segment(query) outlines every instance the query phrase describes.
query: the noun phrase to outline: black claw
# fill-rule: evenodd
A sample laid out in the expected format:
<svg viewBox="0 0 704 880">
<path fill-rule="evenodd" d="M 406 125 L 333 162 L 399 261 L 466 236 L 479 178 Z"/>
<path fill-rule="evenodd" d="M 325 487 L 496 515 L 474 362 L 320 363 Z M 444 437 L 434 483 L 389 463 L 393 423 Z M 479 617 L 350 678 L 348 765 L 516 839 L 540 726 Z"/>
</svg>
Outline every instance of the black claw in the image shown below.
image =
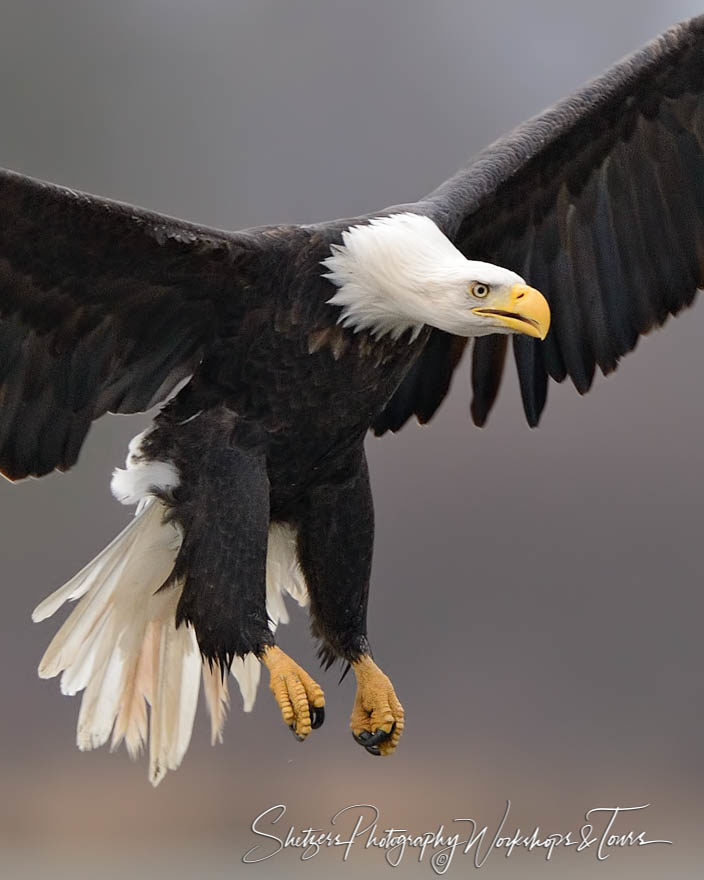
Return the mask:
<svg viewBox="0 0 704 880">
<path fill-rule="evenodd" d="M 358 734 L 352 734 L 356 742 L 369 750 L 369 746 L 376 746 L 390 738 L 393 728 L 392 726 L 392 731 L 387 732 L 380 728 L 377 729 L 373 734 L 368 731 L 362 731 Z"/>
<path fill-rule="evenodd" d="M 311 725 L 313 729 L 317 729 L 322 726 L 325 719 L 325 711 L 324 706 L 318 707 L 310 706 Z"/>
<path fill-rule="evenodd" d="M 376 756 L 380 756 L 381 754 L 380 750 L 378 746 L 365 746 L 366 751 L 371 754 Z"/>
<path fill-rule="evenodd" d="M 289 725 L 289 729 L 291 730 L 293 734 L 295 739 L 299 742 L 303 742 L 305 738 L 305 737 L 300 736 L 296 731 L 295 724 L 291 724 L 293 725 Z"/>
<path fill-rule="evenodd" d="M 365 746 L 366 741 L 372 736 L 368 731 L 363 730 L 358 734 L 353 732 L 353 737 L 358 744 Z"/>
<path fill-rule="evenodd" d="M 377 745 L 389 739 L 391 735 L 391 732 L 387 732 L 380 728 L 377 728 L 373 734 L 372 733 L 371 739 L 367 741 L 366 745 Z"/>
</svg>

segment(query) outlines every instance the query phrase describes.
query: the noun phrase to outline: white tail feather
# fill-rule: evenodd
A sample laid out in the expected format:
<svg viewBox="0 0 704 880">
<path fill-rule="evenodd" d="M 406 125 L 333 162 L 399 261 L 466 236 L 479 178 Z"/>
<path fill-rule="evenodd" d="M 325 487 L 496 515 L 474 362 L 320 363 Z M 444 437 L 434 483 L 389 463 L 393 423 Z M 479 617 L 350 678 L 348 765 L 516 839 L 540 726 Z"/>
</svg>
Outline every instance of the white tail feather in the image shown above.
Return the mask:
<svg viewBox="0 0 704 880">
<path fill-rule="evenodd" d="M 156 786 L 168 770 L 178 767 L 189 745 L 196 710 L 201 674 L 210 718 L 212 743 L 220 741 L 229 704 L 227 680 L 202 660 L 192 626 L 175 627 L 175 612 L 183 587 L 177 583 L 160 591 L 172 570 L 181 539 L 177 526 L 163 521 L 164 503 L 149 494 L 141 499 L 135 518 L 92 562 L 37 606 L 31 617 L 37 622 L 50 616 L 67 601 L 80 600 L 52 640 L 39 664 L 39 675 L 45 679 L 61 674 L 61 692 L 72 695 L 85 688 L 78 720 L 77 743 L 80 749 L 91 749 L 105 744 L 112 733 L 112 750 L 124 739 L 128 752 L 134 759 L 149 742 L 149 779 Z M 295 533 L 287 526 L 273 523 L 270 527 L 267 562 L 267 610 L 272 630 L 289 620 L 282 593 L 290 593 L 301 606 L 309 601 L 305 584 L 297 559 Z M 241 690 L 244 712 L 253 709 L 262 666 L 254 654 L 235 658 L 230 669 Z M 148 719 L 147 704 L 152 708 Z"/>
<path fill-rule="evenodd" d="M 153 653 L 154 623 L 150 622 L 146 628 L 141 646 L 136 645 L 133 655 L 117 717 L 114 724 L 111 748 L 113 752 L 123 739 L 131 759 L 136 759 L 147 741 L 148 735 L 147 703 L 153 704 L 153 691 L 152 684 L 154 677 Z"/>
<path fill-rule="evenodd" d="M 243 711 L 250 712 L 254 705 L 261 672 L 261 664 L 254 654 L 248 653 L 244 658 L 236 657 L 231 666 L 231 671 L 238 683 L 243 700 Z"/>
<path fill-rule="evenodd" d="M 32 614 L 32 621 L 39 622 L 54 614 L 56 610 L 68 600 L 76 600 L 85 594 L 94 579 L 125 552 L 127 543 L 132 541 L 135 533 L 141 525 L 139 517 L 135 517 L 97 556 L 60 588 L 43 600 L 34 610 Z"/>
<path fill-rule="evenodd" d="M 267 612 L 275 630 L 278 623 L 289 623 L 289 617 L 283 598 L 284 593 L 291 595 L 302 607 L 308 604 L 309 597 L 303 574 L 298 561 L 295 531 L 287 524 L 274 522 L 270 524 L 267 554 Z"/>
<path fill-rule="evenodd" d="M 218 742 L 222 742 L 223 729 L 229 705 L 229 695 L 227 679 L 223 677 L 219 668 L 215 666 L 209 668 L 207 664 L 203 664 L 203 681 L 204 693 L 211 721 L 211 744 L 214 745 Z"/>
<path fill-rule="evenodd" d="M 168 770 L 178 768 L 189 744 L 196 710 L 202 662 L 193 629 L 185 626 L 177 629 L 172 625 L 162 625 L 158 640 L 158 659 L 155 664 L 162 672 L 155 681 L 155 693 L 152 705 L 150 737 L 150 759 L 149 776 L 153 785 L 157 785 Z"/>
</svg>

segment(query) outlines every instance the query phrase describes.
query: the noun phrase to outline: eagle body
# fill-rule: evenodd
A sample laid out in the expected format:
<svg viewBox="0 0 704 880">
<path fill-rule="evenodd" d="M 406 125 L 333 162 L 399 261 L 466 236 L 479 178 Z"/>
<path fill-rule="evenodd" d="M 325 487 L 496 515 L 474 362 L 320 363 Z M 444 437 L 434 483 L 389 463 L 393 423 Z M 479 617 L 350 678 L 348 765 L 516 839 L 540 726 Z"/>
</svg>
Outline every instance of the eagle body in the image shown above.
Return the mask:
<svg viewBox="0 0 704 880">
<path fill-rule="evenodd" d="M 483 426 L 497 398 L 511 339 L 526 420 L 537 426 L 552 382 L 570 379 L 581 395 L 589 391 L 597 368 L 609 374 L 642 336 L 693 302 L 704 279 L 704 15 L 673 27 L 581 89 L 497 141 L 425 198 L 364 216 L 305 226 L 272 226 L 233 232 L 211 229 L 0 170 L 0 472 L 12 481 L 73 467 L 92 422 L 105 413 L 137 413 L 162 405 L 153 425 L 130 443 L 126 465 L 113 473 L 112 493 L 137 509 L 131 522 L 93 561 L 35 608 L 34 620 L 46 619 L 67 601 L 77 603 L 51 642 L 38 668 L 42 677 L 61 675 L 62 693 L 83 692 L 76 739 L 82 749 L 123 742 L 133 757 L 148 743 L 152 783 L 179 765 L 188 746 L 201 686 L 210 715 L 213 742 L 220 740 L 229 700 L 229 672 L 239 684 L 245 710 L 252 708 L 262 666 L 285 723 L 302 740 L 324 721 L 325 694 L 315 680 L 278 646 L 278 625 L 288 619 L 284 594 L 307 606 L 324 665 L 339 659 L 353 670 L 357 688 L 350 724 L 355 740 L 373 755 L 392 755 L 404 729 L 404 711 L 390 681 L 375 662 L 367 637 L 366 618 L 373 545 L 373 507 L 363 443 L 368 432 L 397 431 L 412 417 L 429 422 L 445 397 L 464 350 L 471 339 L 472 419 Z"/>
<path fill-rule="evenodd" d="M 253 305 L 244 320 L 236 316 L 229 333 L 200 365 L 186 386 L 165 406 L 133 455 L 143 465 L 167 463 L 175 472 L 177 479 L 158 489 L 170 515 L 188 537 L 176 562 L 172 578 L 185 581 L 177 619 L 194 625 L 201 652 L 229 667 L 234 656 L 257 653 L 272 640 L 264 605 L 265 558 L 261 555 L 271 523 L 287 526 L 306 546 L 301 563 L 297 546 L 293 552 L 309 585 L 319 572 L 319 598 L 311 604 L 313 630 L 321 641 L 321 655 L 329 665 L 338 656 L 353 660 L 367 647 L 364 610 L 371 560 L 373 517 L 363 444 L 367 432 L 426 345 L 429 327 L 410 340 L 408 332 L 396 339 L 355 332 L 337 324 L 338 311 L 326 303 L 331 294 L 320 265 L 329 253 L 329 240 L 318 233 L 302 231 L 293 236 L 288 232 L 270 254 L 265 250 L 244 280 Z M 341 538 L 355 534 L 355 554 L 346 560 L 342 547 L 335 548 L 320 498 L 330 493 L 336 498 L 331 512 L 346 522 Z M 212 507 L 212 517 L 233 524 L 208 537 L 198 531 L 204 513 L 201 506 L 204 495 Z M 326 617 L 316 614 L 325 593 L 341 595 L 354 613 L 354 627 L 345 618 L 345 611 L 336 603 Z M 221 514 L 231 508 L 251 512 L 263 508 L 257 524 Z M 248 628 L 240 628 L 244 599 L 252 605 Z M 286 273 L 295 273 L 293 280 L 272 291 L 271 277 L 286 279 Z M 210 563 L 205 567 L 195 547 L 206 545 Z M 243 554 L 245 543 L 252 542 L 252 553 Z M 223 560 L 214 576 L 213 561 Z M 250 626 L 254 613 L 258 613 L 257 627 Z M 211 521 L 204 522 L 204 532 L 211 531 Z M 126 494 L 118 480 L 117 493 Z"/>
</svg>

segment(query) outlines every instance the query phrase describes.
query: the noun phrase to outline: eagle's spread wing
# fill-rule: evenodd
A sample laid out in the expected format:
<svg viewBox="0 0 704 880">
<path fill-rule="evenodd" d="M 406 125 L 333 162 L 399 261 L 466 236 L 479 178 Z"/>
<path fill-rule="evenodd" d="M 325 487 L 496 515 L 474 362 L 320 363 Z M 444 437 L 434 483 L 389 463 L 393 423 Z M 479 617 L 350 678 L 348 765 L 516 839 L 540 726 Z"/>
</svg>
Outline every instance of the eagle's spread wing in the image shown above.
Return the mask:
<svg viewBox="0 0 704 880">
<path fill-rule="evenodd" d="M 621 356 L 635 347 L 638 337 L 691 303 L 698 287 L 704 286 L 704 20 L 703 16 L 676 26 L 571 96 L 488 147 L 469 165 L 420 202 L 415 209 L 429 214 L 468 258 L 487 261 L 515 270 L 545 295 L 551 307 L 552 327 L 545 342 L 515 336 L 513 343 L 526 417 L 532 426 L 538 422 L 547 398 L 548 376 L 559 382 L 569 375 L 581 394 L 590 389 L 596 365 L 606 374 L 616 367 Z M 458 355 L 458 340 L 435 329 L 423 356 L 374 425 L 376 433 L 400 427 L 412 414 L 426 421 L 444 399 Z M 507 345 L 495 336 L 477 339 L 473 352 L 473 421 L 483 424 L 494 402 L 499 386 Z"/>
<path fill-rule="evenodd" d="M 249 240 L 245 234 L 234 235 L 200 227 L 0 170 L 0 472 L 13 479 L 72 467 L 92 420 L 107 411 L 127 413 L 148 409 L 168 394 L 192 370 L 214 328 L 219 310 L 233 293 L 237 265 L 247 256 Z"/>
</svg>

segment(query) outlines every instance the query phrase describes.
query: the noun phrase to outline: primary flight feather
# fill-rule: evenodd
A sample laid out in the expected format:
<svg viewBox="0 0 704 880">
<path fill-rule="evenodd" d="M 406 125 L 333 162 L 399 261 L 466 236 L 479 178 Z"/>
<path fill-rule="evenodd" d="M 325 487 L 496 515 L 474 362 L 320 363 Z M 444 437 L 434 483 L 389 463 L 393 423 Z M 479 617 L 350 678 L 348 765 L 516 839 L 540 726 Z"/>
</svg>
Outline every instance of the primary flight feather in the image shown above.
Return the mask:
<svg viewBox="0 0 704 880">
<path fill-rule="evenodd" d="M 425 199 L 360 217 L 307 226 L 270 226 L 229 234 L 5 172 L 0 172 L 0 471 L 12 481 L 72 467 L 92 421 L 106 412 L 137 413 L 169 398 L 151 427 L 131 442 L 125 468 L 115 470 L 111 489 L 120 502 L 137 505 L 135 518 L 97 558 L 36 608 L 35 621 L 51 615 L 66 601 L 78 602 L 41 659 L 40 676 L 60 675 L 63 693 L 84 691 L 78 725 L 79 748 L 124 741 L 133 756 L 148 743 L 152 783 L 179 764 L 189 744 L 201 678 L 216 742 L 229 705 L 228 670 L 239 683 L 246 711 L 252 706 L 263 664 L 286 724 L 303 740 L 325 719 L 321 686 L 276 645 L 276 625 L 287 620 L 284 593 L 310 607 L 311 627 L 327 667 L 337 658 L 351 665 L 358 683 L 350 727 L 356 740 L 372 754 L 391 755 L 404 729 L 404 712 L 390 681 L 373 660 L 365 624 L 373 539 L 373 509 L 363 444 L 366 431 L 398 430 L 412 415 L 428 422 L 445 396 L 468 339 L 472 338 L 473 419 L 484 424 L 499 388 L 511 334 L 526 417 L 535 426 L 545 405 L 549 380 L 571 379 L 582 394 L 590 388 L 596 366 L 609 373 L 642 335 L 694 300 L 704 269 L 704 16 L 674 27 L 574 95 L 499 140 Z"/>
</svg>

